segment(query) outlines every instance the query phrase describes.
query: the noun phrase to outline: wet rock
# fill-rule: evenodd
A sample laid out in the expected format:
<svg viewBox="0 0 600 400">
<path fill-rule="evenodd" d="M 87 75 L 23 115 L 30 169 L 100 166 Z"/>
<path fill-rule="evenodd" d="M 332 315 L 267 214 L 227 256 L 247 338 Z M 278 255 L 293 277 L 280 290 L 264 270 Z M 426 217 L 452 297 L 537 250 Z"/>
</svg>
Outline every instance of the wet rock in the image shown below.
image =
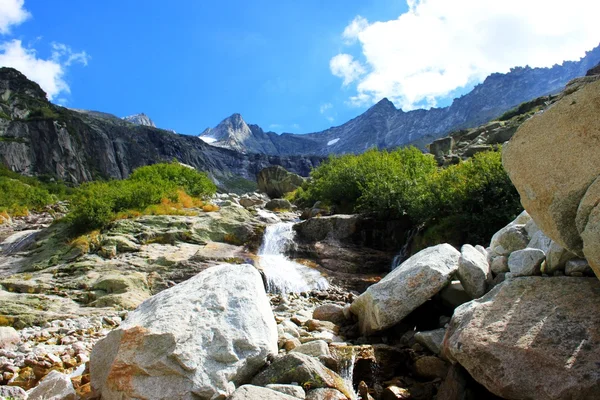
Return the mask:
<svg viewBox="0 0 600 400">
<path fill-rule="evenodd" d="M 541 265 L 545 258 L 544 252 L 538 249 L 527 248 L 525 249 L 516 251 L 511 254 L 508 259 L 508 264 L 510 271 L 514 277 L 540 275 L 541 271 Z"/>
<path fill-rule="evenodd" d="M 433 330 L 434 331 L 417 332 L 414 337 L 416 341 L 425 347 L 433 353 L 437 355 L 441 354 L 443 341 L 446 331 L 444 328 Z"/>
<path fill-rule="evenodd" d="M 356 232 L 360 216 L 356 215 L 349 215 L 338 214 L 319 218 L 313 218 L 306 220 L 294 225 L 294 228 L 297 232 L 300 239 L 315 242 L 327 239 L 343 240 L 348 238 Z"/>
<path fill-rule="evenodd" d="M 318 320 L 327 321 L 331 322 L 335 324 L 340 324 L 346 321 L 346 318 L 344 312 L 344 307 L 336 304 L 322 304 L 324 305 L 317 306 L 313 312 L 313 318 Z"/>
<path fill-rule="evenodd" d="M 303 388 L 297 385 L 275 384 L 270 384 L 265 386 L 272 390 L 291 396 L 301 399 L 305 399 L 306 394 Z"/>
<path fill-rule="evenodd" d="M 467 244 L 461 247 L 461 256 L 459 260 L 458 275 L 464 289 L 471 298 L 479 298 L 485 294 L 487 285 L 491 280 L 491 274 L 490 267 L 485 256 L 479 251 L 472 246 Z"/>
<path fill-rule="evenodd" d="M 600 387 L 597 362 L 600 358 L 600 346 L 596 345 L 600 335 L 598 319 L 600 312 L 600 284 L 599 280 L 565 277 L 523 277 L 509 280 L 498 286 L 483 297 L 463 305 L 456 309 L 444 341 L 444 353 L 452 360 L 461 364 L 475 380 L 500 397 L 514 399 L 566 399 L 575 400 L 596 398 Z"/>
<path fill-rule="evenodd" d="M 252 384 L 262 386 L 273 383 L 285 384 L 296 383 L 304 387 L 317 388 L 331 388 L 339 390 L 349 398 L 351 395 L 351 389 L 347 387 L 344 381 L 339 375 L 322 365 L 319 361 L 312 357 L 296 352 L 292 352 L 278 358 L 265 370 L 260 373 L 252 379 Z"/>
<path fill-rule="evenodd" d="M 367 290 L 352 303 L 351 310 L 358 317 L 360 329 L 363 334 L 368 334 L 388 328 L 399 322 L 411 312 L 441 290 L 450 282 L 453 273 L 457 271 L 460 253 L 449 244 L 442 244 L 421 251 L 403 263 L 375 285 L 370 286 Z"/>
<path fill-rule="evenodd" d="M 76 393 L 71 382 L 70 377 L 57 371 L 52 371 L 47 375 L 45 376 L 35 388 L 28 392 L 28 400 L 76 400 Z"/>
<path fill-rule="evenodd" d="M 227 400 L 259 400 L 257 399 L 266 400 L 295 400 L 298 398 L 287 394 L 274 390 L 268 388 L 250 385 L 244 385 L 236 389 L 234 393 Z"/>
<path fill-rule="evenodd" d="M 145 397 L 169 399 L 188 398 L 192 392 L 199 398 L 206 399 L 232 394 L 235 384 L 246 381 L 264 365 L 267 356 L 277 352 L 277 329 L 259 271 L 249 265 L 224 265 L 208 269 L 189 280 L 154 296 L 146 301 L 130 314 L 121 326 L 95 345 L 92 354 L 90 368 L 93 388 L 99 391 L 105 400 L 120 399 L 124 397 Z M 163 397 L 154 397 L 158 392 Z"/>
</svg>

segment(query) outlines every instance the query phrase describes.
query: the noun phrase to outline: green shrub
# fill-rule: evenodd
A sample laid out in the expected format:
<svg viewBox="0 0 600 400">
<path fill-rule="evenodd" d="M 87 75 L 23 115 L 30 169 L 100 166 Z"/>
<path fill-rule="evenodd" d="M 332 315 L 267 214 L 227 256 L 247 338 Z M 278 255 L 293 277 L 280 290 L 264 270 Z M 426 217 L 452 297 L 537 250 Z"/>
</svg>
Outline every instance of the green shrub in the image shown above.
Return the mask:
<svg viewBox="0 0 600 400">
<path fill-rule="evenodd" d="M 160 204 L 164 199 L 174 202 L 179 201 L 180 196 L 179 192 L 182 190 L 188 195 L 196 197 L 208 197 L 215 193 L 216 187 L 212 181 L 204 174 L 176 163 L 161 163 L 136 169 L 128 179 L 119 181 L 97 182 L 86 183 L 79 188 L 73 199 L 72 210 L 67 218 L 75 232 L 79 233 L 102 228 L 115 218 L 117 214 L 130 210 L 144 211 L 150 206 Z"/>
<path fill-rule="evenodd" d="M 394 218 L 404 215 L 408 216 L 415 226 L 420 226 L 430 231 L 429 238 L 443 238 L 442 228 L 449 226 L 448 220 L 459 224 L 452 231 L 458 242 L 485 243 L 491 235 L 515 217 L 521 209 L 518 195 L 502 166 L 500 152 L 488 152 L 478 154 L 468 161 L 442 169 L 438 168 L 432 157 L 424 154 L 414 147 L 389 151 L 372 150 L 360 155 L 346 155 L 333 157 L 312 171 L 310 180 L 293 195 L 293 200 L 305 206 L 310 206 L 319 200 L 333 207 L 339 212 L 361 212 L 378 214 L 380 218 Z"/>
</svg>

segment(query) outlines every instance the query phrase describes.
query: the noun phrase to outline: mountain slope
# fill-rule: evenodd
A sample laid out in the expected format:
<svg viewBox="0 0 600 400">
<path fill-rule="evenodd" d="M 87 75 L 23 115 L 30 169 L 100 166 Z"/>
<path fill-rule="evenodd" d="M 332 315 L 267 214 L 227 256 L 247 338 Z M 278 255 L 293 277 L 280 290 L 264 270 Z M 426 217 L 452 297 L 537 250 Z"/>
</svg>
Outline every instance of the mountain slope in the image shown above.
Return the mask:
<svg viewBox="0 0 600 400">
<path fill-rule="evenodd" d="M 230 150 L 210 146 L 196 137 L 176 134 L 152 127 L 128 123 L 110 114 L 67 109 L 49 103 L 43 90 L 18 71 L 11 68 L 0 68 L 0 163 L 17 172 L 29 175 L 45 174 L 71 182 L 78 183 L 96 179 L 125 178 L 137 167 L 163 161 L 177 160 L 207 172 L 221 185 L 239 176 L 252 180 L 262 168 L 272 165 L 280 165 L 291 171 L 306 176 L 311 168 L 322 160 L 318 157 L 281 157 L 256 154 L 246 155 Z"/>
<path fill-rule="evenodd" d="M 204 131 L 201 136 L 215 146 L 235 149 L 242 152 L 256 152 L 275 155 L 308 154 L 325 155 L 330 154 L 359 153 L 373 147 L 390 148 L 412 144 L 422 148 L 425 144 L 456 130 L 477 126 L 497 117 L 506 111 L 522 103 L 538 97 L 558 92 L 572 79 L 585 75 L 588 70 L 600 63 L 600 46 L 589 52 L 579 62 L 568 62 L 548 68 L 514 68 L 507 74 L 496 73 L 491 75 L 469 93 L 454 100 L 449 107 L 405 112 L 399 110 L 387 99 L 383 99 L 364 113 L 342 125 L 319 132 L 300 135 L 285 133 L 279 136 L 271 132 L 265 133 L 258 126 L 250 130 L 239 114 L 235 114 L 224 121 L 215 128 Z M 235 121 L 240 121 L 244 123 L 236 125 Z"/>
</svg>

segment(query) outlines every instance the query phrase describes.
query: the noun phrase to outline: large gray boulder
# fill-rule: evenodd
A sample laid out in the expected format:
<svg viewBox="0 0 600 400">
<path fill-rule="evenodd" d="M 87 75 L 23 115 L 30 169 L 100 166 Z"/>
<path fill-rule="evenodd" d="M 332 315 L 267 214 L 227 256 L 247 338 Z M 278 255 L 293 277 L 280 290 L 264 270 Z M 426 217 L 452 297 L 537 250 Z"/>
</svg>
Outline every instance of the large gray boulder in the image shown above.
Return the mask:
<svg viewBox="0 0 600 400">
<path fill-rule="evenodd" d="M 522 124 L 515 135 L 503 150 L 503 164 L 520 195 L 522 204 L 545 234 L 563 247 L 580 256 L 585 256 L 600 277 L 600 207 L 597 200 L 600 192 L 600 160 L 597 143 L 600 133 L 600 80 L 569 90 L 566 95 L 543 113 L 534 116 Z"/>
<path fill-rule="evenodd" d="M 262 368 L 268 355 L 277 353 L 277 328 L 260 274 L 253 266 L 224 264 L 209 269 L 182 283 L 153 296 L 128 315 L 122 325 L 96 344 L 92 351 L 90 368 L 92 387 L 102 395 L 103 400 L 114 400 L 126 398 L 165 399 L 211 399 L 232 394 L 235 386 L 248 380 Z"/>
<path fill-rule="evenodd" d="M 262 169 L 257 176 L 258 189 L 262 192 L 266 193 L 270 198 L 278 198 L 289 192 L 292 192 L 301 186 L 304 182 L 304 178 L 288 171 L 284 168 L 280 166 L 273 166 Z"/>
<path fill-rule="evenodd" d="M 371 286 L 351 304 L 351 312 L 358 316 L 360 329 L 363 334 L 368 334 L 388 328 L 399 322 L 411 312 L 437 293 L 449 283 L 453 273 L 457 271 L 461 253 L 448 244 L 441 244 L 421 251 L 408 259 L 379 282 Z"/>
<path fill-rule="evenodd" d="M 519 400 L 566 399 L 570 400 L 597 399 L 600 392 L 600 371 L 597 364 L 600 359 L 600 282 L 594 279 L 563 277 L 546 278 L 542 277 L 524 277 L 505 281 L 483 297 L 465 304 L 456 309 L 444 341 L 444 353 L 454 362 L 460 363 L 472 377 L 493 393 L 503 398 Z"/>
<path fill-rule="evenodd" d="M 468 295 L 472 298 L 478 298 L 484 295 L 486 291 L 487 284 L 491 282 L 492 278 L 490 267 L 486 257 L 474 247 L 468 244 L 461 247 L 461 256 L 459 260 L 458 275 L 459 279 Z"/>
<path fill-rule="evenodd" d="M 530 248 L 516 251 L 511 254 L 508 259 L 508 266 L 513 276 L 527 276 L 540 275 L 541 271 L 541 265 L 545 258 L 544 252 L 542 250 Z"/>
</svg>

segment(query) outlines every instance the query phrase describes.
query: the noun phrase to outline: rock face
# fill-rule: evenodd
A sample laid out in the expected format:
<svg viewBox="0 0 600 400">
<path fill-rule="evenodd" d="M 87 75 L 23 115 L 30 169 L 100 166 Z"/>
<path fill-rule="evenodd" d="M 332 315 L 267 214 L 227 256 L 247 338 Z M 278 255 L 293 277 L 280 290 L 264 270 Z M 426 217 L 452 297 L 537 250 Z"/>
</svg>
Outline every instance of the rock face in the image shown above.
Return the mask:
<svg viewBox="0 0 600 400">
<path fill-rule="evenodd" d="M 267 356 L 277 352 L 277 329 L 259 272 L 250 265 L 225 265 L 209 268 L 188 281 L 166 290 L 144 302 L 138 309 L 131 313 L 123 324 L 95 346 L 92 353 L 90 368 L 93 386 L 106 400 L 128 398 L 167 399 L 210 399 L 231 394 L 235 389 L 235 385 L 248 380 L 264 365 Z"/>
<path fill-rule="evenodd" d="M 584 74 L 600 61 L 600 47 L 589 52 L 580 62 L 567 62 L 551 68 L 514 68 L 507 74 L 494 73 L 469 93 L 455 100 L 450 107 L 405 112 L 396 108 L 390 100 L 384 98 L 361 115 L 341 125 L 319 132 L 304 134 L 294 134 L 286 133 L 279 135 L 272 132 L 264 132 L 259 126 L 246 124 L 238 113 L 226 119 L 213 129 L 207 129 L 200 137 L 211 140 L 211 144 L 241 151 L 278 155 L 302 154 L 307 155 L 317 155 L 359 153 L 369 148 L 392 148 L 413 144 L 424 149 L 424 145 L 453 131 L 480 125 L 525 102 L 561 90 L 568 81 Z M 500 143 L 508 139 L 506 130 L 490 130 L 489 135 L 500 136 L 491 142 Z M 485 146 L 470 146 L 472 152 L 490 148 Z"/>
<path fill-rule="evenodd" d="M 444 341 L 444 352 L 452 360 L 461 364 L 472 377 L 493 393 L 506 399 L 567 399 L 572 400 L 595 399 L 600 391 L 600 373 L 597 363 L 600 357 L 600 282 L 594 279 L 562 277 L 547 278 L 539 277 L 524 277 L 505 281 L 482 298 L 465 304 L 456 309 Z"/>
<path fill-rule="evenodd" d="M 403 263 L 375 285 L 370 286 L 367 290 L 352 303 L 351 311 L 358 316 L 360 329 L 363 334 L 368 334 L 388 328 L 399 322 L 411 312 L 441 290 L 450 282 L 453 273 L 457 271 L 460 255 L 458 251 L 448 244 L 442 244 L 421 251 Z"/>
<path fill-rule="evenodd" d="M 585 255 L 599 277 L 600 273 L 600 210 L 597 204 L 600 192 L 600 161 L 597 144 L 600 139 L 600 81 L 593 81 L 597 76 L 584 78 L 584 84 L 567 87 L 565 96 L 542 114 L 535 116 L 523 124 L 503 151 L 503 163 L 511 179 L 521 196 L 521 202 L 544 233 L 563 247 L 580 256 Z"/>
<path fill-rule="evenodd" d="M 0 68 L 0 163 L 17 172 L 29 175 L 47 174 L 66 181 L 77 183 L 103 178 L 124 179 L 137 167 L 175 159 L 183 163 L 207 172 L 226 189 L 230 180 L 240 177 L 254 181 L 257 173 L 265 167 L 279 165 L 293 172 L 307 176 L 312 168 L 320 163 L 322 157 L 268 157 L 264 155 L 246 155 L 233 151 L 211 146 L 196 137 L 176 134 L 149 126 L 131 124 L 113 115 L 99 112 L 67 109 L 49 103 L 41 88 L 16 70 L 9 68 Z"/>
<path fill-rule="evenodd" d="M 259 190 L 265 193 L 272 198 L 278 198 L 289 192 L 291 192 L 295 190 L 303 184 L 304 180 L 303 178 L 296 174 L 288 172 L 285 168 L 278 166 L 266 168 L 260 171 L 257 176 L 257 181 Z"/>
</svg>

